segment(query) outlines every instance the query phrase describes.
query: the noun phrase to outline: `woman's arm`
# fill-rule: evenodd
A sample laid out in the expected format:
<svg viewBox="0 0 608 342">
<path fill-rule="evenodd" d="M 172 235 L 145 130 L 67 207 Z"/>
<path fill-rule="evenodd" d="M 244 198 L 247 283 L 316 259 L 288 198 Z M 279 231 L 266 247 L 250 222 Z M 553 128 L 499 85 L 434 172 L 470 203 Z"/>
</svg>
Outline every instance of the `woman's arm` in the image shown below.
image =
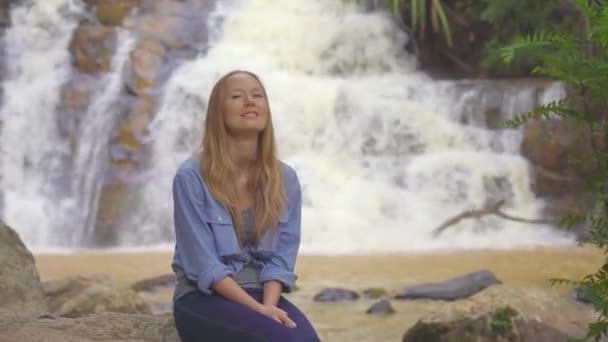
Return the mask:
<svg viewBox="0 0 608 342">
<path fill-rule="evenodd" d="M 291 168 L 287 175 L 288 202 L 289 206 L 288 213 L 288 218 L 286 222 L 279 224 L 278 237 L 276 249 L 270 259 L 266 261 L 260 275 L 260 281 L 265 284 L 272 281 L 280 283 L 281 287 L 281 291 L 290 292 L 293 288 L 297 279 L 295 272 L 295 265 L 300 245 L 301 237 L 301 215 L 302 199 L 301 188 L 298 177 L 294 170 Z M 272 296 L 278 285 L 267 285 L 271 287 L 270 297 Z M 268 298 L 269 302 L 273 301 L 273 298 Z"/>
<path fill-rule="evenodd" d="M 296 326 L 295 322 L 289 318 L 287 312 L 273 305 L 261 304 L 254 299 L 237 284 L 232 277 L 225 277 L 213 286 L 213 290 L 215 291 L 224 297 L 230 300 L 245 306 L 255 311 L 291 328 L 295 328 Z"/>
<path fill-rule="evenodd" d="M 263 305 L 277 306 L 280 296 L 283 290 L 283 286 L 279 281 L 271 280 L 264 283 L 263 288 L 264 288 L 263 295 Z"/>
<path fill-rule="evenodd" d="M 228 299 L 243 305 L 257 312 L 261 311 L 263 305 L 258 302 L 245 291 L 236 282 L 232 277 L 225 277 L 214 285 L 212 287 L 215 292 Z"/>
<path fill-rule="evenodd" d="M 211 287 L 227 276 L 233 275 L 233 270 L 221 262 L 215 250 L 215 240 L 210 227 L 201 214 L 204 210 L 203 189 L 202 181 L 194 169 L 183 169 L 178 171 L 173 181 L 173 191 L 174 217 L 176 244 L 176 260 L 188 279 L 197 283 L 198 289 L 207 295 L 212 293 Z"/>
</svg>

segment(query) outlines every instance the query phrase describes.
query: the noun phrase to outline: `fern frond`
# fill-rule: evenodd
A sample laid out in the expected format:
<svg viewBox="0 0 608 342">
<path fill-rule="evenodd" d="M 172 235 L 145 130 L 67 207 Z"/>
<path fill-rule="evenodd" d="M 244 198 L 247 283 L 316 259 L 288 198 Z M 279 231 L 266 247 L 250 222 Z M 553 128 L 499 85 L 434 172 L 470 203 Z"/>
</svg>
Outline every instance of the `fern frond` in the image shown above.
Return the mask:
<svg viewBox="0 0 608 342">
<path fill-rule="evenodd" d="M 505 121 L 505 125 L 510 128 L 514 128 L 519 126 L 523 124 L 532 119 L 538 119 L 542 117 L 549 118 L 553 114 L 561 116 L 567 115 L 573 111 L 570 107 L 570 102 L 569 98 L 565 98 L 560 100 L 550 102 L 546 104 L 538 106 L 531 111 L 527 113 L 517 116 L 513 119 Z"/>
<path fill-rule="evenodd" d="M 578 79 L 575 74 L 571 74 L 559 68 L 545 67 L 538 66 L 532 69 L 532 74 L 537 75 L 543 75 L 548 76 L 565 81 L 569 83 L 577 83 Z"/>
<path fill-rule="evenodd" d="M 601 47 L 606 48 L 608 47 L 608 8 L 602 8 L 598 13 L 592 23 L 592 31 L 591 33 L 593 38 L 599 43 Z"/>
<path fill-rule="evenodd" d="M 593 8 L 589 5 L 588 0 L 571 0 L 572 3 L 577 7 L 588 17 L 593 13 Z"/>
<path fill-rule="evenodd" d="M 561 42 L 565 41 L 566 38 L 559 34 L 553 33 L 536 33 L 516 38 L 513 43 L 501 49 L 500 50 L 500 54 L 504 62 L 509 66 L 516 56 L 516 54 L 524 56 L 543 56 L 543 51 L 547 48 L 559 46 Z"/>
</svg>

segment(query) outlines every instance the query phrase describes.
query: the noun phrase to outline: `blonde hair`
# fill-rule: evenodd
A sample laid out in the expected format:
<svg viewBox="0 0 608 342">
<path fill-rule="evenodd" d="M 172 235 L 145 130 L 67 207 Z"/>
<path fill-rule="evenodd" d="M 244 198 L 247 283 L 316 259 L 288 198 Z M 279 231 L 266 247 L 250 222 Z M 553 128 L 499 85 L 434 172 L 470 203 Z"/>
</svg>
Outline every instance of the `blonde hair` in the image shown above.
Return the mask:
<svg viewBox="0 0 608 342">
<path fill-rule="evenodd" d="M 222 110 L 222 106 L 225 96 L 225 84 L 227 79 L 236 74 L 242 73 L 254 77 L 260 84 L 265 98 L 267 99 L 266 91 L 259 77 L 252 72 L 240 70 L 235 70 L 221 77 L 214 86 L 209 97 L 201 144 L 202 156 L 200 163 L 201 172 L 209 190 L 216 200 L 221 203 L 231 216 L 238 236 L 242 237 L 241 218 L 237 203 L 236 175 L 236 167 L 229 154 L 227 143 L 227 133 Z M 273 127 L 269 107 L 266 127 L 259 133 L 257 155 L 253 179 L 249 185 L 255 193 L 253 208 L 256 235 L 258 239 L 270 228 L 275 234 L 279 219 L 286 206 L 286 198 L 283 183 L 281 165 L 278 159 Z"/>
</svg>

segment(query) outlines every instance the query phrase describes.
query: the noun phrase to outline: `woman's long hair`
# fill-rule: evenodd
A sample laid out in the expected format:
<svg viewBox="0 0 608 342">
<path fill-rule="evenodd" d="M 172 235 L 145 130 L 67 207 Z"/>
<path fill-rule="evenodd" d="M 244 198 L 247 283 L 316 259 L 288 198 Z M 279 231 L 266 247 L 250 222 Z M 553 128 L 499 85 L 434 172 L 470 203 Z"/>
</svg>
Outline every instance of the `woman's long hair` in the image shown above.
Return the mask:
<svg viewBox="0 0 608 342">
<path fill-rule="evenodd" d="M 247 74 L 253 77 L 260 83 L 266 101 L 268 101 L 266 91 L 257 75 L 249 71 L 235 70 L 225 75 L 214 85 L 209 98 L 201 145 L 202 156 L 200 165 L 203 177 L 211 194 L 228 210 L 232 218 L 238 236 L 242 237 L 241 215 L 239 211 L 237 199 L 236 178 L 237 171 L 234 163 L 231 159 L 227 143 L 227 131 L 224 121 L 222 105 L 225 98 L 225 82 L 230 76 L 241 73 Z M 286 199 L 280 162 L 278 159 L 273 127 L 270 112 L 270 107 L 268 104 L 268 116 L 266 126 L 258 137 L 257 157 L 252 182 L 247 186 L 255 193 L 253 207 L 256 235 L 258 239 L 270 228 L 276 233 L 279 219 L 286 206 Z"/>
</svg>

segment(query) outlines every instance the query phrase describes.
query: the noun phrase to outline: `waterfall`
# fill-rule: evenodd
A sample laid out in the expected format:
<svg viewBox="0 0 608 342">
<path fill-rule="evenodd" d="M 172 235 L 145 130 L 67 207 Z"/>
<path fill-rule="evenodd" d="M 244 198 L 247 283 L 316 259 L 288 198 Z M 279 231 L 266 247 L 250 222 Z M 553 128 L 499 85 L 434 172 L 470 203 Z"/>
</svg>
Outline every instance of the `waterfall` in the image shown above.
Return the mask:
<svg viewBox="0 0 608 342">
<path fill-rule="evenodd" d="M 123 29 L 118 29 L 117 48 L 112 60 L 112 69 L 105 77 L 97 93 L 93 95 L 93 99 L 86 113 L 80 120 L 81 129 L 77 140 L 79 144 L 74 160 L 71 185 L 72 193 L 66 207 L 64 221 L 66 225 L 73 225 L 76 230 L 69 233 L 75 244 L 91 241 L 94 229 L 99 201 L 104 180 L 109 168 L 109 155 L 108 148 L 110 140 L 121 114 L 120 105 L 120 94 L 122 90 L 123 82 L 122 74 L 136 40 L 132 33 Z"/>
<path fill-rule="evenodd" d="M 402 51 L 408 39 L 384 12 L 366 12 L 349 2 L 316 0 L 252 0 L 218 7 L 214 16 L 222 19 L 223 27 L 213 26 L 209 52 L 175 69 L 165 88 L 162 104 L 151 127 L 153 159 L 141 196 L 141 204 L 121 238 L 123 246 L 172 243 L 171 181 L 179 163 L 193 153 L 198 144 L 206 101 L 214 82 L 224 73 L 233 69 L 249 69 L 260 75 L 268 91 L 281 158 L 296 169 L 300 177 L 304 195 L 302 251 L 312 253 L 400 252 L 444 248 L 507 248 L 528 246 L 570 244 L 573 238 L 548 226 L 528 225 L 492 217 L 460 222 L 435 240 L 431 231 L 447 219 L 465 210 L 479 208 L 500 199 L 507 201 L 504 209 L 513 215 L 536 219 L 542 204 L 532 194 L 528 162 L 519 154 L 522 131 L 488 128 L 488 112 L 493 112 L 500 122 L 535 106 L 564 96 L 559 83 L 542 87 L 529 83 L 482 81 L 438 81 L 417 70 L 414 57 Z"/>
<path fill-rule="evenodd" d="M 116 29 L 117 47 L 111 62 L 111 70 L 96 80 L 96 87 L 86 110 L 78 114 L 78 124 L 75 128 L 76 143 L 73 151 L 68 139 L 59 131 L 61 111 L 60 100 L 62 87 L 72 75 L 71 59 L 68 47 L 79 16 L 84 12 L 80 2 L 64 0 L 24 2 L 11 10 L 13 24 L 6 33 L 7 66 L 8 74 L 3 84 L 5 100 L 0 112 L 2 127 L 0 134 L 2 153 L 0 159 L 2 192 L 4 197 L 3 220 L 16 229 L 28 246 L 33 248 L 81 246 L 89 242 L 95 223 L 100 193 L 109 165 L 108 146 L 121 114 L 118 107 L 123 86 L 122 73 L 135 41 L 133 33 L 120 28 Z"/>
<path fill-rule="evenodd" d="M 167 61 L 173 68 L 159 96 L 159 106 L 145 138 L 150 156 L 146 169 L 130 187 L 129 199 L 136 198 L 116 229 L 120 247 L 132 249 L 173 246 L 171 180 L 180 163 L 194 152 L 199 142 L 207 98 L 216 79 L 232 69 L 248 69 L 260 75 L 268 91 L 281 159 L 297 169 L 303 189 L 302 252 L 307 253 L 347 253 L 398 252 L 455 248 L 506 248 L 573 243 L 573 237 L 550 226 L 524 224 L 489 216 L 476 220 L 463 220 L 435 239 L 432 230 L 457 213 L 505 200 L 504 210 L 512 215 L 532 219 L 540 217 L 543 204 L 532 192 L 529 164 L 520 154 L 522 130 L 500 128 L 501 122 L 536 106 L 565 96 L 560 83 L 525 80 L 436 80 L 418 70 L 415 57 L 404 51 L 408 38 L 385 11 L 369 11 L 349 1 L 243 0 L 218 2 L 211 14 L 187 16 L 193 33 L 205 22 L 207 51 L 185 62 Z M 101 190 L 110 171 L 109 144 L 116 131 L 124 97 L 122 73 L 136 40 L 135 32 L 116 27 L 117 43 L 110 71 L 95 79 L 95 89 L 85 110 L 79 113 L 74 145 L 61 133 L 61 89 L 74 75 L 68 45 L 78 21 L 86 13 L 80 0 L 23 1 L 11 9 L 12 24 L 5 32 L 5 70 L 0 111 L 0 182 L 2 194 L 1 219 L 16 229 L 30 248 L 85 247 L 94 239 Z M 190 55 L 179 48 L 165 58 Z"/>
<path fill-rule="evenodd" d="M 60 136 L 56 115 L 60 97 L 60 88 L 70 75 L 70 55 L 67 48 L 76 24 L 76 16 L 82 9 L 79 1 L 69 0 L 46 0 L 42 1 L 22 1 L 11 9 L 12 24 L 5 34 L 6 74 L 3 80 L 3 105 L 0 111 L 1 128 L 0 133 L 0 170 L 4 204 L 2 218 L 10 225 L 18 228 L 21 237 L 31 245 L 47 244 L 54 229 L 53 223 L 57 212 L 57 190 L 54 185 L 62 178 L 62 164 L 69 152 L 69 144 Z"/>
</svg>

